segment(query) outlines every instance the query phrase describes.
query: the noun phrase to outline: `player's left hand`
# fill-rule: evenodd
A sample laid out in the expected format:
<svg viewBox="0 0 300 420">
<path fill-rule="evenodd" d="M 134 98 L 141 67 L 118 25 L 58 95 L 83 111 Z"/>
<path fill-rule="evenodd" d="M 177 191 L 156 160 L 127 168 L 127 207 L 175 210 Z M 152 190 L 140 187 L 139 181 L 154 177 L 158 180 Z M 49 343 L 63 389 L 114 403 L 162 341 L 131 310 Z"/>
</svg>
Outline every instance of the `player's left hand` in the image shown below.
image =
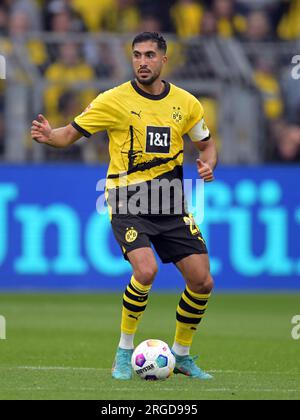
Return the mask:
<svg viewBox="0 0 300 420">
<path fill-rule="evenodd" d="M 210 182 L 214 180 L 214 179 L 213 171 L 209 164 L 206 163 L 199 159 L 197 159 L 197 167 L 199 176 L 206 182 Z"/>
</svg>

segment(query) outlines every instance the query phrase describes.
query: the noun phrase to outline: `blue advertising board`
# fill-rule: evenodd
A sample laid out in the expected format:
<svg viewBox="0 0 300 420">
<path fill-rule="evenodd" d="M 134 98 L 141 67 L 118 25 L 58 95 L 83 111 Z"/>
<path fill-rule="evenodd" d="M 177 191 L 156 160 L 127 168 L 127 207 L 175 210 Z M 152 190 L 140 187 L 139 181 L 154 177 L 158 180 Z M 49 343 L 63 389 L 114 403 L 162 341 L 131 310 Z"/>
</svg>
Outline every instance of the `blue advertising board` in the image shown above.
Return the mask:
<svg viewBox="0 0 300 420">
<path fill-rule="evenodd" d="M 121 290 L 130 279 L 131 267 L 123 258 L 111 230 L 108 214 L 100 214 L 95 210 L 100 193 L 96 188 L 98 181 L 105 178 L 106 166 L 63 165 L 47 166 L 5 166 L 0 167 L 0 289 L 15 290 L 93 290 Z M 203 222 L 199 211 L 194 213 L 209 249 L 211 268 L 217 290 L 280 289 L 300 289 L 300 167 L 271 166 L 267 167 L 221 167 L 216 170 L 216 181 L 205 185 L 204 192 L 205 201 Z M 183 288 L 183 281 L 173 264 L 160 265 L 154 288 L 163 290 Z M 195 166 L 185 166 L 184 177 L 196 182 L 197 175 Z M 186 195 L 191 204 L 194 204 L 195 186 Z"/>
</svg>

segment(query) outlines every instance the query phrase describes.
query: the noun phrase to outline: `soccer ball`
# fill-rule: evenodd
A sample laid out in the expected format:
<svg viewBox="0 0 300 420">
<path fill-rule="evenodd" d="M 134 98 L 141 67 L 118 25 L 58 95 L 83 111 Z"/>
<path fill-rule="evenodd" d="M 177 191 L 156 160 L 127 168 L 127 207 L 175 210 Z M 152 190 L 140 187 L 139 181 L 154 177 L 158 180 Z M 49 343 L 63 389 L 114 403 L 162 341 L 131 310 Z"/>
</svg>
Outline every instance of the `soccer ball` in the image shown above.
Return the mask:
<svg viewBox="0 0 300 420">
<path fill-rule="evenodd" d="M 137 346 L 134 351 L 131 360 L 133 369 L 141 379 L 151 380 L 166 379 L 172 374 L 175 366 L 175 358 L 167 344 L 161 340 L 153 339 L 145 340 Z"/>
</svg>

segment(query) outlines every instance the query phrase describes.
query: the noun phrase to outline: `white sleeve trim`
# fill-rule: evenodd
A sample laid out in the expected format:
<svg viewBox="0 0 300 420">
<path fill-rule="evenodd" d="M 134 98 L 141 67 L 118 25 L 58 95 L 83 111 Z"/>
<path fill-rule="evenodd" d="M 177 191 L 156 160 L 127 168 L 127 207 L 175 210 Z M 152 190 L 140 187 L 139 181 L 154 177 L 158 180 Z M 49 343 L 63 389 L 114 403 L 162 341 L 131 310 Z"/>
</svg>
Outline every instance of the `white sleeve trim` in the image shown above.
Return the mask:
<svg viewBox="0 0 300 420">
<path fill-rule="evenodd" d="M 188 133 L 188 134 L 190 138 L 193 142 L 197 142 L 202 141 L 209 138 L 210 137 L 210 133 L 208 128 L 205 122 L 203 117 Z"/>
</svg>

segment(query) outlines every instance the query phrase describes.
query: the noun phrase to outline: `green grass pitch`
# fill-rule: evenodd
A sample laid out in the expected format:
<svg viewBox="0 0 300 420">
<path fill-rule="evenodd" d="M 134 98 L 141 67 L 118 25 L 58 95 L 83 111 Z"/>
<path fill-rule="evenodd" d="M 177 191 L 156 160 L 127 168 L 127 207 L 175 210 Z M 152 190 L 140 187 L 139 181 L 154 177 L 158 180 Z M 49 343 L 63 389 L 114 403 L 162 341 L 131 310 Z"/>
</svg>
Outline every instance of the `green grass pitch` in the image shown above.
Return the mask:
<svg viewBox="0 0 300 420">
<path fill-rule="evenodd" d="M 205 382 L 178 375 L 165 381 L 147 382 L 135 377 L 130 381 L 116 381 L 111 378 L 110 371 L 119 336 L 121 293 L 97 294 L 1 294 L 0 299 L 0 314 L 5 316 L 7 325 L 7 340 L 0 340 L 0 399 L 74 399 L 117 400 L 160 399 L 164 400 L 239 399 L 300 399 L 300 340 L 293 340 L 291 334 L 292 327 L 291 320 L 293 316 L 300 313 L 300 294 L 215 294 L 211 299 L 206 318 L 200 326 L 192 348 L 192 354 L 200 354 L 199 365 L 214 375 L 214 380 Z M 147 338 L 157 338 L 173 344 L 175 310 L 181 293 L 167 294 L 152 293 L 136 339 L 136 344 Z"/>
</svg>

